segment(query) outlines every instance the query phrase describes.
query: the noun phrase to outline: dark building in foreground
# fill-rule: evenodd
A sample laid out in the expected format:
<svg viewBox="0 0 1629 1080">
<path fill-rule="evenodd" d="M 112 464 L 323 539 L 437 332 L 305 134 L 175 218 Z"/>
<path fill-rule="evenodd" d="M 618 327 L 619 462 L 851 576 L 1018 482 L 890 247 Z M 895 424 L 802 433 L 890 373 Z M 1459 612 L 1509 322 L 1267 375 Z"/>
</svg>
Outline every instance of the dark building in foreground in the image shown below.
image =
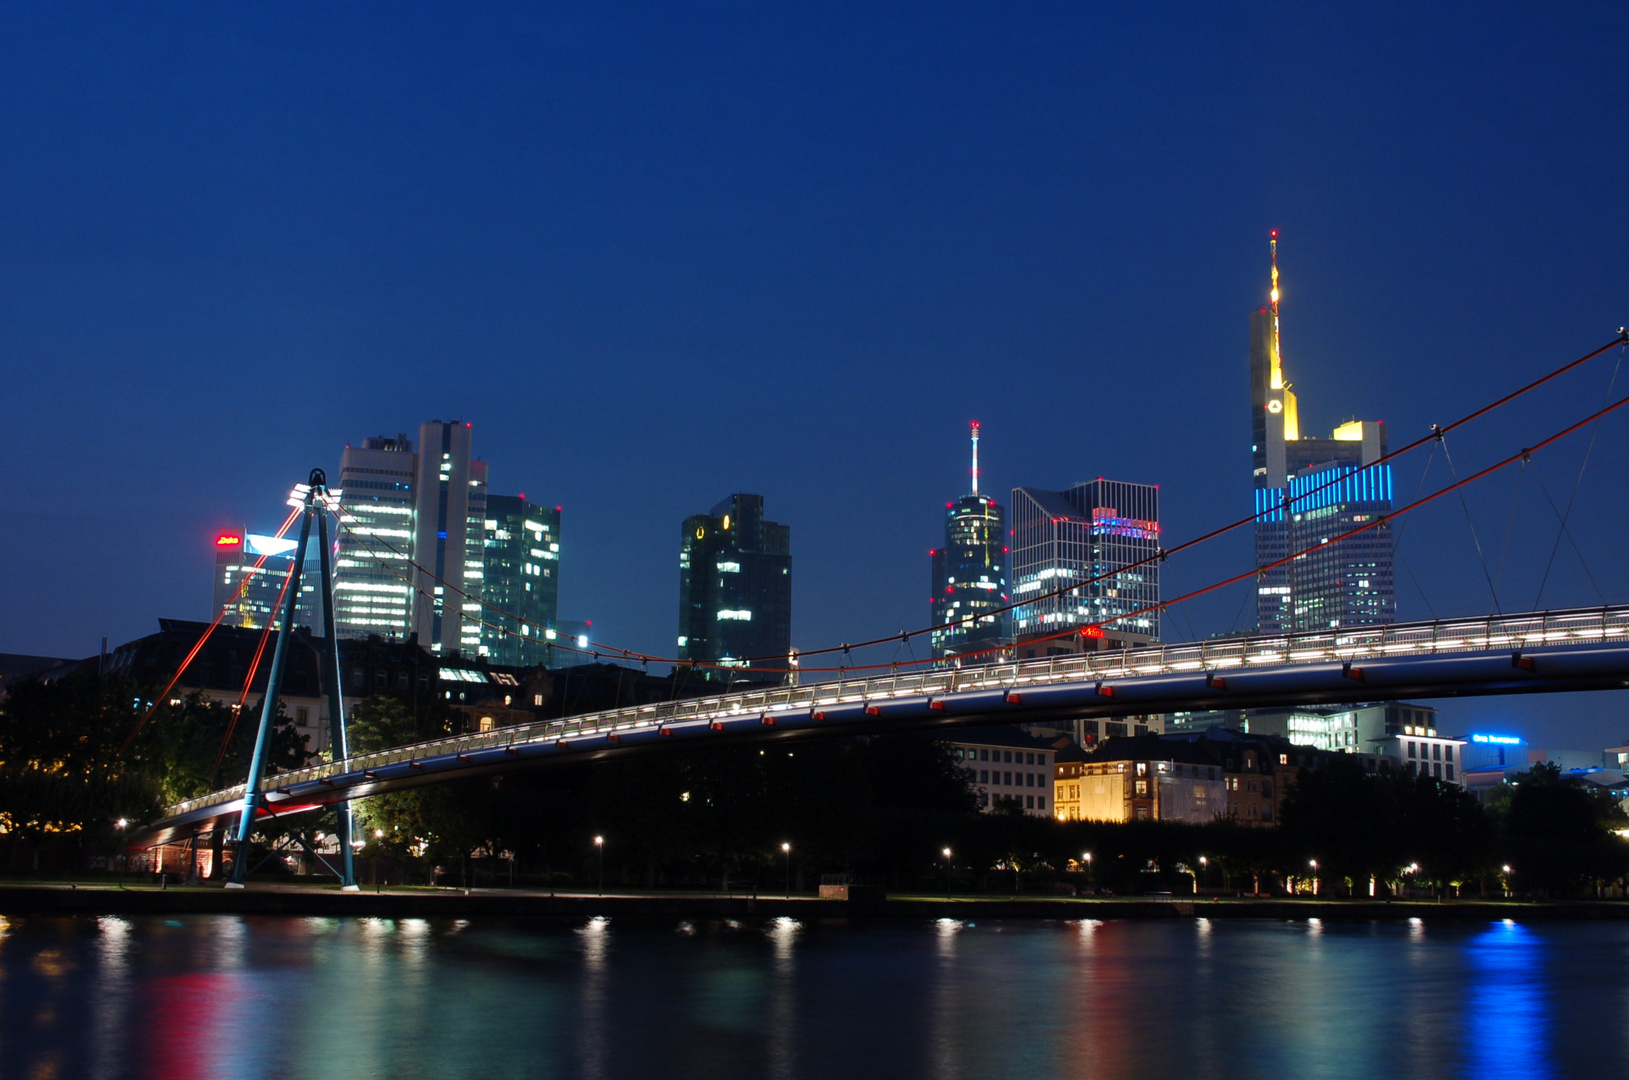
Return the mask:
<svg viewBox="0 0 1629 1080">
<path fill-rule="evenodd" d="M 790 526 L 764 520 L 763 496 L 739 492 L 715 506 L 708 514 L 690 516 L 684 522 L 681 542 L 680 599 L 678 650 L 680 659 L 748 664 L 754 658 L 760 667 L 783 668 L 790 648 L 791 594 Z"/>
<path fill-rule="evenodd" d="M 277 634 L 272 632 L 261 649 L 264 631 L 224 626 L 217 627 L 184 672 L 173 693 L 178 697 L 194 692 L 229 708 L 237 708 L 240 701 L 252 720 L 257 718 L 268 680 Z M 342 683 L 347 701 L 369 696 L 391 694 L 410 699 L 435 693 L 438 676 L 436 657 L 412 642 L 377 637 L 341 639 L 339 645 Z M 328 749 L 328 698 L 322 683 L 327 640 L 298 627 L 290 641 L 280 698 L 287 715 L 312 754 Z M 163 687 L 208 629 L 208 623 L 160 618 L 159 632 L 118 646 L 106 657 L 105 672 L 154 687 Z M 94 672 L 100 663 L 94 656 L 80 666 Z M 254 674 L 246 697 L 242 689 L 252 669 Z"/>
<path fill-rule="evenodd" d="M 549 644 L 546 633 L 557 621 L 560 547 L 560 509 L 530 504 L 524 496 L 488 495 L 486 499 L 481 597 L 488 606 L 482 614 L 482 653 L 495 664 L 526 667 L 545 663 Z"/>
<path fill-rule="evenodd" d="M 946 506 L 944 546 L 931 552 L 933 585 L 932 614 L 936 629 L 931 636 L 934 657 L 946 657 L 998 648 L 1008 642 L 1009 613 L 1001 610 L 1008 602 L 1006 567 L 1008 551 L 1005 513 L 1001 505 L 978 490 L 978 456 L 979 424 L 972 424 L 973 464 L 971 493 Z M 990 662 L 997 658 L 989 654 L 977 658 L 976 662 Z"/>
</svg>

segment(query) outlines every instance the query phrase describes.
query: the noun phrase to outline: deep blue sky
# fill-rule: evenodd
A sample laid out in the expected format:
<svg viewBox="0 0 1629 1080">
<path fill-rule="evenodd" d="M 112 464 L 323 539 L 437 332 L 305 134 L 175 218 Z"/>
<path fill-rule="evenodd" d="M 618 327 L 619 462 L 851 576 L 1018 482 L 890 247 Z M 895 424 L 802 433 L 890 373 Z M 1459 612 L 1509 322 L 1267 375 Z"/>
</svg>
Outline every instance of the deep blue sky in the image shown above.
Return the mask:
<svg viewBox="0 0 1629 1080">
<path fill-rule="evenodd" d="M 554 8 L 280 5 L 258 11 L 16 3 L 0 8 L 0 361 L 6 433 L 0 483 L 0 651 L 78 655 L 149 632 L 157 616 L 205 617 L 215 528 L 275 526 L 286 489 L 314 465 L 334 468 L 344 444 L 437 417 L 470 420 L 495 489 L 564 505 L 563 617 L 591 617 L 604 640 L 669 653 L 676 627 L 678 523 L 737 489 L 764 492 L 770 516 L 793 526 L 796 643 L 807 648 L 923 625 L 943 503 L 965 487 L 965 422 L 982 420 L 986 489 L 1063 485 L 1098 475 L 1160 483 L 1168 544 L 1249 511 L 1247 313 L 1265 300 L 1268 228 L 1281 230 L 1286 361 L 1311 431 L 1354 415 L 1386 420 L 1396 444 L 1608 339 L 1629 317 L 1629 79 L 1621 56 L 1629 19 L 1623 5 L 1371 5 L 1320 12 L 1279 5 L 1100 14 L 1080 5 L 938 4 L 558 6 Z M 1581 440 L 1494 486 L 1420 514 L 1403 535 L 1402 618 L 1485 612 L 1491 603 L 1467 515 L 1493 564 L 1510 534 L 1499 598 L 1507 608 L 1530 608 L 1556 531 L 1539 483 L 1563 503 L 1579 473 Z M 1602 425 L 1573 520 L 1586 560 L 1609 600 L 1626 601 L 1625 416 Z M 1548 745 L 1597 746 L 1629 736 L 1629 698 L 1615 694 L 1455 704 L 1449 725 L 1512 728 Z M 1459 470 L 1525 444 L 1599 405 L 1617 355 L 1449 446 Z M 1167 597 L 1250 564 L 1244 534 L 1167 567 Z M 1171 638 L 1243 626 L 1237 589 L 1169 617 Z M 1543 595 L 1546 607 L 1598 599 L 1566 546 Z M 1399 466 L 1399 488 L 1418 484 L 1422 459 Z"/>
</svg>

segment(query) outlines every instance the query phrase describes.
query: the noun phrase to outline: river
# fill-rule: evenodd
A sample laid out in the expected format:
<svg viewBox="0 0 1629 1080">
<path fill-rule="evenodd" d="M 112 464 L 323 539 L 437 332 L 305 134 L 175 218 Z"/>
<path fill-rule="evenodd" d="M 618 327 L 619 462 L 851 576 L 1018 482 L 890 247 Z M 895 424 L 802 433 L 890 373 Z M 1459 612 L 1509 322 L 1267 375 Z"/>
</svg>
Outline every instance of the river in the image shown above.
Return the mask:
<svg viewBox="0 0 1629 1080">
<path fill-rule="evenodd" d="M 0 1075 L 8 1078 L 627 1077 L 788 1078 L 1446 1077 L 1629 1077 L 1629 923 L 1338 923 L 1187 919 L 1143 921 L 651 922 L 594 919 L 579 924 L 216 916 L 177 918 L 0 918 Z"/>
</svg>

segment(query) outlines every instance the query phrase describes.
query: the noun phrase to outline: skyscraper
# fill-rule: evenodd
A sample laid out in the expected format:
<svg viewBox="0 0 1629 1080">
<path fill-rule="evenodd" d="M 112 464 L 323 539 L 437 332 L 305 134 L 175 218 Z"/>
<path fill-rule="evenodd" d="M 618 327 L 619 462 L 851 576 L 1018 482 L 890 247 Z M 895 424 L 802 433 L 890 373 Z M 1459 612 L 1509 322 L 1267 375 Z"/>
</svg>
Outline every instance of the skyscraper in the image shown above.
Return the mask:
<svg viewBox="0 0 1629 1080">
<path fill-rule="evenodd" d="M 560 546 L 560 509 L 531 505 L 524 496 L 487 495 L 485 513 L 482 598 L 489 606 L 483 616 L 481 653 L 496 663 L 513 666 L 534 666 L 546 663 L 548 642 L 544 630 L 554 627 L 557 619 Z"/>
<path fill-rule="evenodd" d="M 759 667 L 783 668 L 790 648 L 791 585 L 790 526 L 765 521 L 762 495 L 739 493 L 713 507 L 709 514 L 689 516 L 683 524 L 680 561 L 679 658 L 742 663 L 755 658 Z"/>
<path fill-rule="evenodd" d="M 278 601 L 293 565 L 292 556 L 297 547 L 297 540 L 250 533 L 245 530 L 218 534 L 215 539 L 216 561 L 211 618 L 225 610 L 222 625 L 235 628 L 258 629 L 275 623 L 280 616 Z M 319 589 L 318 553 L 312 550 L 308 555 L 296 611 L 296 625 L 307 627 L 319 636 L 324 634 Z"/>
<path fill-rule="evenodd" d="M 417 593 L 414 609 L 414 629 L 419 644 L 437 654 L 458 651 L 467 656 L 477 656 L 481 643 L 484 531 L 487 491 L 487 463 L 472 459 L 472 425 L 456 421 L 428 421 L 420 425 L 413 546 L 414 559 L 422 569 L 417 572 Z"/>
<path fill-rule="evenodd" d="M 1089 624 L 1158 639 L 1160 632 L 1159 562 L 1125 569 L 1159 552 L 1158 486 L 1097 478 L 1060 492 L 1029 488 L 1013 488 L 1013 599 L 1022 605 L 1014 610 L 1016 635 L 1021 638 L 1054 633 Z M 1045 595 L 1076 582 L 1091 583 L 1059 596 Z"/>
<path fill-rule="evenodd" d="M 1372 464 L 1386 453 L 1386 432 L 1381 422 L 1351 420 L 1335 428 L 1330 438 L 1301 437 L 1298 400 L 1284 374 L 1281 349 L 1275 230 L 1270 241 L 1272 257 L 1270 305 L 1251 315 L 1252 446 L 1256 520 L 1257 622 L 1260 634 L 1388 623 L 1395 619 L 1391 532 L 1385 523 L 1343 542 L 1332 538 L 1392 509 L 1391 466 Z M 1316 543 L 1320 550 L 1279 566 L 1272 565 Z"/>
<path fill-rule="evenodd" d="M 338 531 L 335 573 L 335 620 L 339 636 L 403 638 L 412 633 L 414 602 L 412 559 L 414 548 L 414 516 L 418 457 L 405 433 L 393 437 L 381 436 L 364 439 L 360 447 L 346 446 L 341 459 L 339 488 L 350 520 Z"/>
<path fill-rule="evenodd" d="M 935 658 L 986 650 L 1006 643 L 1010 613 L 996 611 L 1008 603 L 1006 568 L 1008 550 L 1004 508 L 979 492 L 978 452 L 980 424 L 972 423 L 972 492 L 946 505 L 945 542 L 942 548 L 932 551 L 932 615 L 936 627 L 930 644 Z"/>
</svg>

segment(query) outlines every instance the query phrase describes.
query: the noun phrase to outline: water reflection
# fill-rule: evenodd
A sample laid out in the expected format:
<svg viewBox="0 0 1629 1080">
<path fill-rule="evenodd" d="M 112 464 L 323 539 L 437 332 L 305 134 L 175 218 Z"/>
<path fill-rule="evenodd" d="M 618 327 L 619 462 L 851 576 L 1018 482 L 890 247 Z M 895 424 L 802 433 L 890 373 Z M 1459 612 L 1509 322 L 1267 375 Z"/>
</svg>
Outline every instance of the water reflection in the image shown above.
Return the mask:
<svg viewBox="0 0 1629 1080">
<path fill-rule="evenodd" d="M 1445 1076 L 1627 1075 L 1621 1005 L 1629 999 L 1629 925 L 1362 924 L 1215 920 L 860 923 L 804 921 L 537 924 L 370 919 L 203 918 L 178 920 L 12 918 L 0 933 L 0 1076 L 189 1077 L 612 1077 L 1026 1077 Z"/>
<path fill-rule="evenodd" d="M 1508 919 L 1474 938 L 1466 949 L 1472 968 L 1476 973 L 1466 1015 L 1468 1037 L 1466 1041 L 1467 1072 L 1478 1077 L 1495 1078 L 1511 1077 L 1540 1078 L 1554 1075 L 1548 1052 L 1549 1022 L 1543 964 L 1543 943 L 1533 932 Z"/>
<path fill-rule="evenodd" d="M 606 1041 L 610 1020 L 607 998 L 607 955 L 610 920 L 604 917 L 594 917 L 577 931 L 582 945 L 583 967 L 580 994 L 581 1019 L 577 1047 L 583 1076 L 595 1080 L 606 1075 Z"/>
</svg>

